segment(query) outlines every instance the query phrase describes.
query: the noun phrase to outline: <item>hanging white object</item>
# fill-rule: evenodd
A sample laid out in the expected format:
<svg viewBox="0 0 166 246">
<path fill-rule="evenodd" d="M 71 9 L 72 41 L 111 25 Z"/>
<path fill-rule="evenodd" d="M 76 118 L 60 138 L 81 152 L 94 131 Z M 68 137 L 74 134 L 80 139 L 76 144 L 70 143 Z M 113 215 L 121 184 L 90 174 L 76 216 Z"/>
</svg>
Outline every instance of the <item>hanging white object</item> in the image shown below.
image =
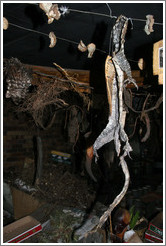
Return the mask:
<svg viewBox="0 0 166 246">
<path fill-rule="evenodd" d="M 153 15 L 146 15 L 147 20 L 146 23 L 144 30 L 148 36 L 149 35 L 152 34 L 150 33 L 155 31 L 153 30 L 154 20 Z"/>
<path fill-rule="evenodd" d="M 69 12 L 69 7 L 65 6 L 61 6 L 60 9 L 60 10 L 62 13 L 60 14 L 64 15 L 69 13 L 70 11 Z"/>
<path fill-rule="evenodd" d="M 90 43 L 90 45 L 89 43 L 87 47 L 88 51 L 88 58 L 92 58 L 93 54 L 96 49 L 96 45 L 94 43 Z"/>
<path fill-rule="evenodd" d="M 50 24 L 55 20 L 53 19 L 59 20 L 59 19 L 61 15 L 61 13 L 60 13 L 58 8 L 58 4 L 46 3 L 40 3 L 39 6 L 46 14 L 48 18 L 48 24 Z"/>
<path fill-rule="evenodd" d="M 78 49 L 82 52 L 83 52 L 87 51 L 87 47 L 86 46 L 81 39 L 80 42 L 78 45 Z"/>
<path fill-rule="evenodd" d="M 48 24 L 51 24 L 52 23 L 54 19 L 59 20 L 59 19 L 61 15 L 60 11 L 59 13 L 58 5 L 57 4 L 53 4 L 50 9 L 48 13 L 45 14 L 48 16 Z"/>
<path fill-rule="evenodd" d="M 6 30 L 7 30 L 9 25 L 8 21 L 4 16 L 3 19 L 3 29 Z"/>
<path fill-rule="evenodd" d="M 49 35 L 50 40 L 50 44 L 49 47 L 52 48 L 56 45 L 57 40 L 55 35 L 54 32 L 50 32 Z"/>
<path fill-rule="evenodd" d="M 45 13 L 48 13 L 51 7 L 52 7 L 52 3 L 40 3 L 39 6 Z"/>
</svg>

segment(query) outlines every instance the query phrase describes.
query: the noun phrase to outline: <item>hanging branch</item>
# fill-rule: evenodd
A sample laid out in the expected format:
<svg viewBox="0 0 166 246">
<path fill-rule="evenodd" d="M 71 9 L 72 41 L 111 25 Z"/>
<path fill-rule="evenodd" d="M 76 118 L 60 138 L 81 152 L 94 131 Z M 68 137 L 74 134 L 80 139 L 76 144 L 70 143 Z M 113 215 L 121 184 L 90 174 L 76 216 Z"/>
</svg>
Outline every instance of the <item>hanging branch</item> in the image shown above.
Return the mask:
<svg viewBox="0 0 166 246">
<path fill-rule="evenodd" d="M 158 108 L 159 108 L 160 105 L 163 101 L 163 93 L 161 93 L 161 94 L 155 105 L 155 106 L 152 107 L 143 111 L 146 113 L 154 110 Z M 126 99 L 125 102 L 126 106 L 130 109 L 135 113 L 142 113 L 142 111 L 138 111 L 133 108 L 128 102 Z"/>
<path fill-rule="evenodd" d="M 144 112 L 142 112 L 141 117 L 141 119 L 145 119 L 146 128 L 147 130 L 144 136 L 141 140 L 141 142 L 144 142 L 149 138 L 150 134 L 150 120 L 148 114 Z"/>
<path fill-rule="evenodd" d="M 69 97 L 69 93 L 73 93 L 76 97 L 77 103 L 81 104 L 83 108 L 89 108 L 91 102 L 88 94 L 79 91 L 85 85 L 67 74 L 65 70 L 56 64 L 63 72 L 63 77 L 61 78 L 55 76 L 47 75 L 49 76 L 44 75 L 40 74 L 37 79 L 37 86 L 34 86 L 33 79 L 33 71 L 23 64 L 16 58 L 12 58 L 4 60 L 4 80 L 7 84 L 6 98 L 10 97 L 17 106 L 17 112 L 24 112 L 30 114 L 37 126 L 39 126 L 43 129 L 47 129 L 51 127 L 54 122 L 56 116 L 56 112 L 60 110 L 67 110 L 71 106 L 76 106 L 72 98 Z M 31 90 L 28 89 L 31 85 Z M 45 76 L 48 78 L 46 80 Z"/>
</svg>

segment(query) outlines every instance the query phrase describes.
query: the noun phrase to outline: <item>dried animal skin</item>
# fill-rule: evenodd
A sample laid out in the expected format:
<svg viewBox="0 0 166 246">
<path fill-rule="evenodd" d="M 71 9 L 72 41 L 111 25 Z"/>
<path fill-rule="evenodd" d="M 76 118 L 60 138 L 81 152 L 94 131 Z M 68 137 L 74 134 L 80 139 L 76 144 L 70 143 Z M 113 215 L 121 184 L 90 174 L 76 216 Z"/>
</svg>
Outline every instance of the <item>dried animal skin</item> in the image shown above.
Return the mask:
<svg viewBox="0 0 166 246">
<path fill-rule="evenodd" d="M 96 45 L 94 43 L 90 43 L 90 45 L 89 43 L 87 47 L 88 51 L 88 58 L 92 58 L 94 52 L 96 48 Z"/>
<path fill-rule="evenodd" d="M 125 16 L 121 15 L 122 16 L 119 16 L 113 28 L 113 39 L 114 51 L 115 55 L 120 49 L 123 50 L 124 43 L 125 39 L 124 41 L 125 35 L 127 30 L 128 20 Z"/>
<path fill-rule="evenodd" d="M 48 24 L 52 23 L 52 19 L 55 20 L 53 19 L 59 20 L 59 19 L 61 15 L 60 11 L 59 13 L 58 5 L 57 4 L 53 4 L 50 9 L 48 13 L 45 14 L 48 16 Z"/>
<path fill-rule="evenodd" d="M 147 15 L 146 17 L 147 19 L 146 24 L 144 30 L 148 36 L 151 32 L 154 32 L 153 28 L 154 22 L 154 20 L 153 15 Z"/>
<path fill-rule="evenodd" d="M 54 20 L 54 19 L 58 20 L 60 18 L 61 14 L 59 11 L 58 6 L 57 4 L 47 3 L 40 3 L 39 6 L 46 14 L 48 18 L 48 24 L 51 24 Z"/>
<path fill-rule="evenodd" d="M 56 45 L 57 40 L 55 35 L 54 32 L 50 32 L 49 35 L 50 40 L 50 44 L 49 47 L 52 48 Z"/>
<path fill-rule="evenodd" d="M 3 19 L 3 29 L 6 30 L 7 30 L 9 25 L 8 21 L 4 16 Z"/>
<path fill-rule="evenodd" d="M 144 62 L 143 58 L 140 58 L 138 61 L 138 66 L 140 70 L 144 70 L 145 66 L 145 62 Z"/>
<path fill-rule="evenodd" d="M 129 143 L 128 137 L 124 129 L 126 115 L 126 111 L 124 110 L 123 101 L 124 76 L 124 71 L 127 74 L 129 81 L 134 83 L 133 79 L 132 79 L 130 66 L 125 56 L 124 51 L 125 33 L 126 35 L 128 19 L 124 16 L 120 16 L 117 21 L 113 29 L 113 38 L 114 50 L 112 59 L 107 56 L 106 63 L 107 61 L 106 67 L 107 93 L 108 95 L 109 105 L 111 105 L 111 109 L 110 114 L 108 119 L 108 123 L 105 128 L 98 137 L 93 145 L 94 154 L 97 160 L 97 150 L 110 141 L 114 140 L 115 147 L 118 157 L 120 154 L 120 163 L 125 176 L 125 182 L 122 190 L 118 196 L 113 201 L 108 208 L 101 217 L 97 228 L 101 228 L 110 215 L 112 211 L 120 202 L 126 193 L 129 185 L 130 177 L 127 165 L 125 160 L 125 156 L 129 155 L 129 153 L 132 149 Z M 123 154 L 121 147 L 121 141 L 124 142 L 123 149 Z M 112 61 L 109 65 L 108 61 Z M 112 64 L 114 66 L 108 66 Z"/>
<path fill-rule="evenodd" d="M 40 3 L 39 6 L 45 13 L 48 13 L 51 7 L 52 7 L 52 3 Z"/>
<path fill-rule="evenodd" d="M 117 83 L 116 76 L 114 76 L 112 86 L 112 92 L 107 92 L 110 94 L 112 94 L 112 112 L 108 119 L 108 123 L 105 128 L 98 137 L 93 145 L 94 155 L 97 158 L 95 158 L 97 161 L 98 153 L 97 155 L 97 150 L 101 148 L 101 147 L 107 143 L 113 141 L 111 140 L 115 140 L 116 131 L 120 132 L 119 131 L 119 129 L 115 126 L 117 126 L 118 118 L 118 99 L 117 92 L 118 88 L 117 87 Z M 119 146 L 119 143 L 117 142 L 115 143 Z M 107 87 L 108 90 L 111 87 Z M 120 147 L 118 147 L 119 150 Z"/>
<path fill-rule="evenodd" d="M 126 73 L 127 77 L 128 77 L 126 81 L 128 81 L 128 83 L 133 83 L 137 89 L 138 87 L 135 80 L 132 78 L 131 69 L 129 62 L 128 62 L 124 53 L 121 49 L 115 56 L 114 59 L 119 65 L 123 72 L 124 71 Z"/>
<path fill-rule="evenodd" d="M 108 100 L 109 106 L 110 116 L 112 112 L 112 88 L 113 80 L 115 75 L 115 71 L 114 66 L 112 60 L 113 59 L 109 56 L 107 56 L 105 64 L 105 75 L 106 79 L 107 93 Z"/>
<path fill-rule="evenodd" d="M 80 42 L 78 46 L 78 49 L 82 52 L 83 52 L 87 51 L 87 47 L 86 46 L 81 39 Z"/>
</svg>

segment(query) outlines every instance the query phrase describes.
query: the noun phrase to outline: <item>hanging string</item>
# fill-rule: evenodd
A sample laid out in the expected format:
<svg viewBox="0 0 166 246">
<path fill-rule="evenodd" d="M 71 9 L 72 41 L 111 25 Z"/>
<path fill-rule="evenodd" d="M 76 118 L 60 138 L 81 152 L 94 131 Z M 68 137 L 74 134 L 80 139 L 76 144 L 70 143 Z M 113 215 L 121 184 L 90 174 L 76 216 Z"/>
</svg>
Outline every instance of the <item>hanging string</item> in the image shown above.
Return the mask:
<svg viewBox="0 0 166 246">
<path fill-rule="evenodd" d="M 109 53 L 108 51 L 109 56 L 112 56 L 112 29 L 110 33 L 109 44 Z M 106 4 L 108 8 L 110 13 L 110 17 L 112 17 L 112 11 L 108 3 L 106 3 Z"/>
<path fill-rule="evenodd" d="M 68 10 L 72 12 L 76 12 L 80 13 L 89 14 L 95 15 L 102 16 L 110 18 L 113 18 L 117 19 L 119 17 L 115 16 L 110 15 L 112 16 L 105 14 L 99 13 L 87 11 L 80 10 L 72 9 L 69 8 Z M 148 20 L 135 18 L 130 17 L 129 19 L 131 20 L 138 21 L 146 22 Z M 163 25 L 163 23 L 154 22 L 154 24 L 159 25 Z"/>
<path fill-rule="evenodd" d="M 82 10 L 70 9 L 71 8 L 67 9 L 71 12 L 76 12 L 86 14 L 96 15 L 100 16 L 114 18 L 118 18 L 115 16 L 111 16 L 106 14 L 93 12 L 89 11 L 84 11 Z"/>
<path fill-rule="evenodd" d="M 9 22 L 9 25 L 14 26 L 18 28 L 32 32 L 39 34 L 44 35 L 48 37 L 49 37 L 49 34 L 44 33 L 42 32 L 27 28 L 23 27 L 19 25 L 17 25 L 13 23 Z M 66 39 L 67 38 L 56 37 L 57 39 L 68 42 L 74 44 L 78 45 L 79 43 L 72 40 Z M 109 56 L 112 52 L 112 48 L 111 43 L 110 41 L 109 50 Z M 103 50 L 96 48 L 96 50 L 105 54 L 107 54 L 107 52 Z M 133 62 L 138 63 L 138 61 L 130 59 L 127 60 Z M 112 32 L 111 30 L 110 39 L 111 40 L 112 38 Z"/>
<path fill-rule="evenodd" d="M 14 26 L 18 28 L 32 32 L 39 34 L 44 35 L 48 37 L 49 37 L 49 34 L 44 33 L 42 32 L 27 28 L 23 27 L 19 25 L 14 24 L 10 22 L 9 21 L 9 25 Z M 79 43 L 72 40 L 66 39 L 67 38 L 56 37 L 57 39 L 68 42 L 74 44 L 78 45 Z M 96 48 L 96 50 L 105 54 L 107 54 L 107 52 L 103 50 L 99 49 Z M 111 44 L 110 42 L 109 49 L 109 54 L 111 54 Z M 138 63 L 139 62 L 131 59 L 128 59 L 129 61 Z M 112 31 L 111 33 L 111 37 L 110 41 L 112 38 Z"/>
<path fill-rule="evenodd" d="M 32 29 L 26 28 L 22 26 L 14 24 L 10 22 L 9 21 L 9 25 L 14 26 L 18 28 L 32 32 L 39 34 L 44 35 L 48 37 L 49 37 L 49 34 L 38 31 Z M 57 39 L 68 42 L 74 44 L 78 45 L 79 43 L 72 40 L 71 40 L 64 38 L 58 37 L 56 36 Z M 102 52 L 103 53 L 107 53 L 107 52 L 100 49 L 95 49 L 98 51 Z"/>
<path fill-rule="evenodd" d="M 46 36 L 50 36 L 48 34 L 38 31 L 31 29 L 27 28 L 14 24 L 10 22 L 9 21 L 9 25 L 17 27 L 21 29 L 25 30 L 36 33 L 41 34 Z"/>
<path fill-rule="evenodd" d="M 106 3 L 107 6 L 110 12 L 110 16 L 112 16 L 112 11 L 108 3 Z"/>
<path fill-rule="evenodd" d="M 66 7 L 64 8 L 68 9 L 68 13 L 71 12 L 75 12 L 85 14 L 89 14 L 94 15 L 101 16 L 109 18 L 113 18 L 117 19 L 119 17 L 115 16 L 109 15 L 101 13 L 88 11 L 80 10 L 69 8 L 65 6 L 62 7 Z M 137 18 L 135 18 L 129 17 L 130 20 L 145 22 L 148 20 Z M 163 23 L 154 22 L 154 24 L 159 25 L 163 25 Z M 37 3 L 27 3 L 29 4 L 38 5 Z"/>
</svg>

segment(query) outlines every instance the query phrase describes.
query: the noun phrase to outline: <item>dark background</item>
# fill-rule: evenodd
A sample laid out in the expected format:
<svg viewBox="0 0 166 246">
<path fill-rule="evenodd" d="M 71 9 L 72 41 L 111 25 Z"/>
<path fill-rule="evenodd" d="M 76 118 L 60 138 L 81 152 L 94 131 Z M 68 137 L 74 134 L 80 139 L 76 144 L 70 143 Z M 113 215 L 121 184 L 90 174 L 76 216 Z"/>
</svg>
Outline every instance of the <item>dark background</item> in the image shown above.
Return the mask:
<svg viewBox="0 0 166 246">
<path fill-rule="evenodd" d="M 9 24 L 9 28 L 3 32 L 4 40 L 4 58 L 17 57 L 21 62 L 36 65 L 53 66 L 53 61 L 65 68 L 84 69 L 92 70 L 95 66 L 97 69 L 102 69 L 104 65 L 106 55 L 108 54 L 109 48 L 110 33 L 116 20 L 111 18 L 101 16 L 71 12 L 65 16 L 61 16 L 59 20 L 54 20 L 52 24 L 47 24 L 47 17 L 37 4 L 17 3 L 3 3 L 3 16 L 7 18 L 9 22 L 18 25 L 48 34 L 52 30 L 57 37 L 68 39 L 79 43 L 81 39 L 87 46 L 91 41 L 95 43 L 97 48 L 107 52 L 105 53 L 96 51 L 92 59 L 87 59 L 87 53 L 82 53 L 77 49 L 77 45 L 58 39 L 55 48 L 49 48 L 50 40 L 47 36 L 20 29 Z M 136 62 L 130 60 L 138 60 L 138 58 L 151 56 L 152 47 L 154 42 L 161 40 L 163 37 L 163 26 L 155 24 L 154 27 L 154 31 L 149 36 L 145 33 L 144 29 L 146 22 L 144 21 L 140 21 L 132 20 L 133 24 L 133 30 L 130 20 L 129 22 L 125 45 L 125 53 L 131 65 L 132 69 L 138 69 Z M 109 3 L 113 16 L 124 15 L 129 18 L 137 18 L 146 20 L 146 15 L 150 14 L 154 16 L 155 22 L 159 23 L 163 22 L 163 3 L 143 3 Z M 106 3 L 80 3 L 59 3 L 58 6 L 66 6 L 73 9 L 95 12 L 101 13 L 109 15 L 109 10 Z"/>
</svg>

